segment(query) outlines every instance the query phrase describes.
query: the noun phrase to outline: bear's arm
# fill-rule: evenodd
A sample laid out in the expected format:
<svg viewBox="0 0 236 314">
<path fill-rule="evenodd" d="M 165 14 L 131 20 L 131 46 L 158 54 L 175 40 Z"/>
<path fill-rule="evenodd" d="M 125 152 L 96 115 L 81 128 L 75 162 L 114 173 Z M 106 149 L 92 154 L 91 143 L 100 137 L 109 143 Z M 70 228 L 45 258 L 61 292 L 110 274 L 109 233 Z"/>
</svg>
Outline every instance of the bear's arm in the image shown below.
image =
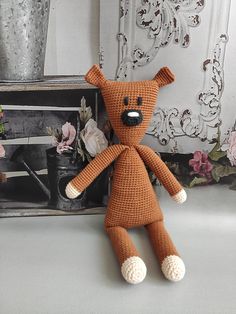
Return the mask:
<svg viewBox="0 0 236 314">
<path fill-rule="evenodd" d="M 137 145 L 136 148 L 140 156 L 144 162 L 154 173 L 166 189 L 173 199 L 179 203 L 183 203 L 186 199 L 186 193 L 183 188 L 171 172 L 166 165 L 154 151 L 150 148 L 146 146 L 142 145 Z"/>
<path fill-rule="evenodd" d="M 66 189 L 66 195 L 71 199 L 78 197 L 94 180 L 97 176 L 115 160 L 128 146 L 118 144 L 114 145 L 108 147 L 102 152 L 95 157 L 78 175 L 67 184 Z"/>
</svg>

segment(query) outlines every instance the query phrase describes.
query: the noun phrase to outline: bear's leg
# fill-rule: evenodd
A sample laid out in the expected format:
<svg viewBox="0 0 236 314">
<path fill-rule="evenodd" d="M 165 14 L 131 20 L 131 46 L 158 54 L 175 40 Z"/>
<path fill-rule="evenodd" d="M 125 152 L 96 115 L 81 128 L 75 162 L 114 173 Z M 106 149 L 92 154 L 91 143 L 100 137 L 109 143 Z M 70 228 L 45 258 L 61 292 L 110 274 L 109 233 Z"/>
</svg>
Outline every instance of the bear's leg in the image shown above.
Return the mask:
<svg viewBox="0 0 236 314">
<path fill-rule="evenodd" d="M 162 271 L 165 276 L 168 280 L 175 281 L 180 281 L 184 277 L 185 273 L 185 266 L 176 249 L 169 235 L 164 226 L 163 221 L 156 221 L 152 223 L 147 225 L 146 226 L 147 230 L 156 255 L 160 263 Z"/>
<path fill-rule="evenodd" d="M 118 226 L 111 227 L 105 228 L 108 234 L 112 244 L 113 248 L 118 259 L 121 267 L 121 272 L 124 278 L 128 283 L 135 284 L 139 283 L 143 281 L 146 275 L 146 266 L 142 260 L 139 256 L 139 254 L 131 240 L 126 229 Z"/>
</svg>

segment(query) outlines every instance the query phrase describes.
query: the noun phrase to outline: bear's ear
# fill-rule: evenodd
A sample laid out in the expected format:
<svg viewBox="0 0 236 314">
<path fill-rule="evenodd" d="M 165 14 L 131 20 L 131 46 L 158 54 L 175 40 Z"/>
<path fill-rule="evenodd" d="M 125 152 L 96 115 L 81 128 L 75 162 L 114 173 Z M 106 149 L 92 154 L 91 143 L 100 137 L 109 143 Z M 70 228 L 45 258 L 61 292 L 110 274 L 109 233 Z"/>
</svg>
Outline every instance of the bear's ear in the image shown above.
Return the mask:
<svg viewBox="0 0 236 314">
<path fill-rule="evenodd" d="M 174 75 L 168 67 L 162 67 L 156 75 L 155 74 L 154 80 L 158 83 L 159 87 L 162 87 L 173 82 L 175 80 L 175 76 Z"/>
<path fill-rule="evenodd" d="M 98 65 L 93 65 L 92 67 L 87 73 L 85 77 L 85 80 L 89 83 L 94 85 L 100 88 L 102 88 L 104 85 L 106 81 L 105 77 L 100 69 Z"/>
</svg>

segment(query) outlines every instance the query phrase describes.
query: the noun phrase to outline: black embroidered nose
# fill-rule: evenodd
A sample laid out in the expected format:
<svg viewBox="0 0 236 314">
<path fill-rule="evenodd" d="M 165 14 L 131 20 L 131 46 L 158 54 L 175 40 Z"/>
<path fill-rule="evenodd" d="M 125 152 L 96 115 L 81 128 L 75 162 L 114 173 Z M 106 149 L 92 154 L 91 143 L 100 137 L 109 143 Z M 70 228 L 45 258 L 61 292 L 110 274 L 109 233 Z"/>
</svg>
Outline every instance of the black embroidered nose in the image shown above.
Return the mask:
<svg viewBox="0 0 236 314">
<path fill-rule="evenodd" d="M 129 109 L 131 110 L 124 110 L 121 115 L 121 119 L 124 125 L 129 126 L 135 126 L 140 124 L 143 120 L 143 116 L 141 110 L 135 110 Z"/>
</svg>

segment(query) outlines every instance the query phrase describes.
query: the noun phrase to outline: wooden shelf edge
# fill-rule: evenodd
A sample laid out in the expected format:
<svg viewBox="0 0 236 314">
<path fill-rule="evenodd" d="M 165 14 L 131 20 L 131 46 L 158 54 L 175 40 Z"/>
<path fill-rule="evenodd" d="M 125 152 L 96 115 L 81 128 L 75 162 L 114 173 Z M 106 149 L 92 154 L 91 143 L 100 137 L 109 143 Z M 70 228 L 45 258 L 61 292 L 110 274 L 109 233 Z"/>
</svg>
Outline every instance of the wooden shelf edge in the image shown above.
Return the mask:
<svg viewBox="0 0 236 314">
<path fill-rule="evenodd" d="M 105 214 L 106 208 L 107 207 L 97 207 L 93 208 L 89 208 L 83 209 L 76 211 L 67 211 L 48 209 L 5 209 L 1 209 L 0 212 L 0 218 L 28 217 L 49 216 L 61 216 L 82 215 L 90 215 Z"/>
<path fill-rule="evenodd" d="M 0 92 L 15 92 L 20 91 L 18 92 L 33 91 L 38 91 L 61 90 L 65 90 L 88 89 L 97 89 L 96 87 L 90 84 L 85 81 L 83 76 L 45 76 L 45 79 L 43 81 L 31 82 L 0 82 Z"/>
</svg>

